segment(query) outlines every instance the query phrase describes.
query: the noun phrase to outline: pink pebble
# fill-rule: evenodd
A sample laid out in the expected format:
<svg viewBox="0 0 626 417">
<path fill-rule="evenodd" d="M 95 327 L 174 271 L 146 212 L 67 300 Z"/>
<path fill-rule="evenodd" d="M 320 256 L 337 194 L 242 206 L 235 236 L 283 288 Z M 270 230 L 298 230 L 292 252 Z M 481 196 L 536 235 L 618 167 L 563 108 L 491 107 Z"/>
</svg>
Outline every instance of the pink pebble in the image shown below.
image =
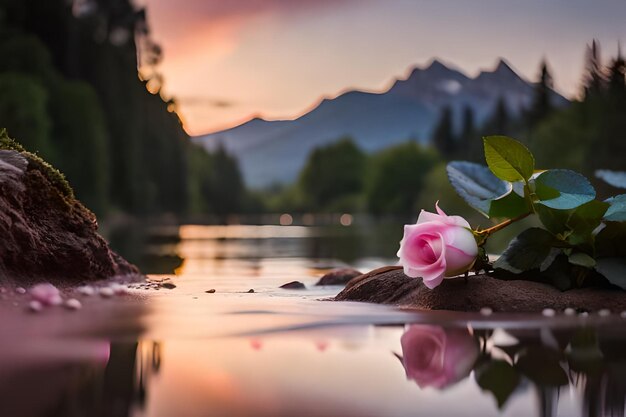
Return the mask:
<svg viewBox="0 0 626 417">
<path fill-rule="evenodd" d="M 33 300 L 29 302 L 28 307 L 31 312 L 35 312 L 36 313 L 40 312 L 43 308 L 43 306 L 40 302 L 36 300 Z"/>
<path fill-rule="evenodd" d="M 79 300 L 75 299 L 70 299 L 65 302 L 65 307 L 68 309 L 73 310 L 77 310 L 81 308 L 83 306 L 82 305 Z"/>
<path fill-rule="evenodd" d="M 117 295 L 123 295 L 128 293 L 128 288 L 124 285 L 117 283 L 113 283 L 109 285 L 109 286 L 116 296 Z"/>
<path fill-rule="evenodd" d="M 114 290 L 109 287 L 104 287 L 99 289 L 99 293 L 101 297 L 108 298 L 114 295 Z"/>
<path fill-rule="evenodd" d="M 43 305 L 59 305 L 63 302 L 60 292 L 54 285 L 47 283 L 38 284 L 30 288 L 29 292 L 33 299 L 34 300 L 39 302 Z"/>
</svg>

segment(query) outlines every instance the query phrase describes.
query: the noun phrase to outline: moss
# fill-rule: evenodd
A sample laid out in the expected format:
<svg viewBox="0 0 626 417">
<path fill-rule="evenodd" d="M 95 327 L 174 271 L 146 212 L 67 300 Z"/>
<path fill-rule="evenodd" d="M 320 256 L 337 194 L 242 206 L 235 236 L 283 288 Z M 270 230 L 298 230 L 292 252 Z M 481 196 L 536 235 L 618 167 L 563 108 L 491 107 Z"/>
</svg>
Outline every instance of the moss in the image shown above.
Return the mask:
<svg viewBox="0 0 626 417">
<path fill-rule="evenodd" d="M 60 192 L 62 196 L 69 200 L 75 200 L 74 192 L 62 173 L 51 165 L 35 154 L 29 152 L 21 145 L 16 141 L 8 136 L 6 129 L 0 129 L 0 150 L 11 150 L 19 152 L 26 157 L 29 162 L 28 170 L 37 170 Z"/>
</svg>

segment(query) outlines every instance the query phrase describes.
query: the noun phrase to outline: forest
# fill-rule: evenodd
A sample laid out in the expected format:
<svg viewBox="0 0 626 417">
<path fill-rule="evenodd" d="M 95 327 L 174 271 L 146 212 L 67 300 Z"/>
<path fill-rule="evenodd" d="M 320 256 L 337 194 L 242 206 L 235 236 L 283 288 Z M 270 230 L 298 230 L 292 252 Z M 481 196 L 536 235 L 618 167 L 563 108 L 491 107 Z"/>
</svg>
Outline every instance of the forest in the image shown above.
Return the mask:
<svg viewBox="0 0 626 417">
<path fill-rule="evenodd" d="M 91 2 L 68 2 L 64 0 L 0 0 L 0 124 L 27 149 L 49 161 L 65 174 L 80 199 L 99 216 L 120 212 L 135 215 L 222 213 L 242 210 L 244 187 L 235 161 L 220 149 L 211 154 L 192 144 L 182 125 L 175 100 L 161 93 L 163 79 L 156 68 L 162 57 L 161 47 L 152 41 L 144 9 L 136 8 L 130 0 L 99 0 Z"/>
<path fill-rule="evenodd" d="M 514 137 L 526 144 L 537 156 L 537 166 L 548 168 L 557 166 L 581 172 L 593 182 L 600 196 L 607 196 L 610 191 L 607 184 L 594 177 L 597 169 L 626 171 L 626 65 L 620 50 L 606 61 L 601 58 L 599 42 L 593 41 L 587 47 L 585 55 L 585 71 L 581 84 L 579 97 L 563 108 L 558 108 L 551 103 L 550 92 L 554 85 L 547 61 L 541 63 L 535 83 L 532 105 L 519 116 L 513 116 L 502 99 L 498 102 L 492 115 L 483 125 L 477 126 L 470 108 L 463 109 L 461 129 L 454 129 L 452 109 L 443 108 L 432 138 L 432 146 L 423 146 L 414 141 L 388 148 L 372 155 L 365 154 L 349 137 L 342 138 L 338 142 L 313 151 L 296 184 L 268 192 L 265 196 L 266 205 L 274 211 L 307 212 L 366 212 L 378 215 L 408 215 L 419 212 L 420 208 L 430 208 L 434 196 L 453 212 L 471 215 L 448 183 L 445 166 L 450 160 L 466 160 L 482 163 L 483 153 L 481 137 L 489 135 L 506 135 Z"/>
<path fill-rule="evenodd" d="M 463 210 L 447 182 L 444 163 L 457 159 L 479 161 L 482 155 L 482 135 L 505 134 L 521 140 L 538 155 L 538 166 L 560 166 L 582 172 L 593 181 L 595 169 L 626 170 L 626 67 L 621 52 L 603 61 L 597 41 L 587 46 L 584 73 L 579 96 L 564 108 L 557 108 L 549 102 L 553 82 L 547 61 L 540 63 L 532 105 L 522 114 L 513 118 L 502 99 L 488 121 L 477 127 L 470 107 L 463 111 L 461 129 L 454 129 L 452 109 L 443 108 L 429 148 L 412 141 L 370 155 L 359 149 L 349 137 L 339 138 L 333 144 L 313 150 L 296 183 L 260 191 L 247 191 L 236 160 L 221 147 L 210 153 L 193 144 L 184 129 L 175 99 L 162 94 L 163 77 L 157 69 L 164 53 L 152 39 L 145 12 L 128 0 L 96 0 L 89 2 L 68 2 L 64 0 L 0 0 L 0 125 L 7 128 L 10 136 L 64 172 L 81 201 L 101 217 L 121 212 L 139 216 L 169 213 L 179 216 L 198 214 L 224 216 L 234 213 L 287 212 L 357 212 L 378 215 L 402 215 L 416 212 L 437 195 L 449 208 Z M 601 195 L 607 186 L 596 182 Z"/>
</svg>

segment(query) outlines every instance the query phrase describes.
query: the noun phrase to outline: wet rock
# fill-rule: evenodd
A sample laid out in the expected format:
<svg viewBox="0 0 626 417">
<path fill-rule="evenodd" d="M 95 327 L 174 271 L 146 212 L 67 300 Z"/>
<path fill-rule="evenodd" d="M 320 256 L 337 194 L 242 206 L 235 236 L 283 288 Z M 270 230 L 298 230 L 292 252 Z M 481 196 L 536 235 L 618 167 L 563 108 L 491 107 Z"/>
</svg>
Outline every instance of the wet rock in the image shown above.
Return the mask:
<svg viewBox="0 0 626 417">
<path fill-rule="evenodd" d="M 306 287 L 302 282 L 298 281 L 292 281 L 290 282 L 289 282 L 280 286 L 280 288 L 287 289 L 306 289 Z"/>
<path fill-rule="evenodd" d="M 210 290 L 206 290 L 205 293 L 214 293 L 217 291 L 214 289 L 208 289 Z"/>
<path fill-rule="evenodd" d="M 255 293 L 255 290 L 254 289 L 250 289 L 246 292 L 249 293 Z"/>
<path fill-rule="evenodd" d="M 20 145 L 10 140 L 4 132 L 0 130 L 0 237 L 0 279 L 16 282 L 78 282 L 99 280 L 121 275 L 138 274 L 138 269 L 112 251 L 105 240 L 97 232 L 98 226 L 95 216 L 75 198 L 72 191 L 60 173 L 38 157 L 23 150 Z"/>
<path fill-rule="evenodd" d="M 561 311 L 568 309 L 583 311 L 598 311 L 604 309 L 617 313 L 626 310 L 626 292 L 601 288 L 584 288 L 574 289 L 563 292 L 549 285 L 537 282 L 522 280 L 501 280 L 485 275 L 470 276 L 467 280 L 460 278 L 444 280 L 442 284 L 431 291 L 423 285 L 422 280 L 408 277 L 398 267 L 385 267 L 365 274 L 351 281 L 343 291 L 336 296 L 336 301 L 357 301 L 395 305 L 404 307 L 431 310 L 480 311 L 487 308 L 495 312 L 527 312 L 540 313 L 546 309 Z"/>
<path fill-rule="evenodd" d="M 160 284 L 160 287 L 167 289 L 172 289 L 176 288 L 176 285 L 170 282 L 165 282 Z"/>
<path fill-rule="evenodd" d="M 315 284 L 316 286 L 337 285 L 346 285 L 349 281 L 358 276 L 362 275 L 361 271 L 351 268 L 338 268 L 330 271 L 320 278 L 320 280 Z"/>
</svg>

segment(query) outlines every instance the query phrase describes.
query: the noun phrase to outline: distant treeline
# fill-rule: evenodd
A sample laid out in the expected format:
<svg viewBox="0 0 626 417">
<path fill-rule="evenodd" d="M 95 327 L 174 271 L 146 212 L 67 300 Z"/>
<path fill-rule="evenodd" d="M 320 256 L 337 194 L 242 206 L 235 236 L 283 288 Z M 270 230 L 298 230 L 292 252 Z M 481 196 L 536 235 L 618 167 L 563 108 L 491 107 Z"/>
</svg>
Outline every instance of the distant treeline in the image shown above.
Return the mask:
<svg viewBox="0 0 626 417">
<path fill-rule="evenodd" d="M 463 109 L 461 129 L 454 129 L 452 109 L 443 108 L 429 148 L 412 141 L 369 155 L 358 148 L 350 138 L 339 138 L 336 143 L 314 150 L 295 184 L 254 193 L 246 191 L 236 160 L 220 148 L 210 154 L 191 143 L 181 124 L 175 100 L 161 95 L 163 79 L 156 69 L 162 55 L 159 46 L 152 41 L 144 10 L 134 6 L 132 0 L 90 0 L 69 2 L 65 0 L 0 0 L 0 127 L 6 127 L 10 135 L 63 171 L 80 199 L 99 215 L 120 211 L 138 215 L 168 213 L 180 215 L 198 213 L 223 216 L 233 213 L 272 211 L 307 212 L 367 212 L 380 215 L 413 213 L 438 199 L 451 211 L 462 213 L 464 207 L 446 181 L 445 162 L 454 159 L 482 161 L 482 135 L 506 134 L 524 141 L 538 158 L 538 166 L 572 168 L 592 178 L 597 168 L 626 170 L 626 67 L 621 53 L 604 62 L 597 41 L 588 46 L 580 97 L 563 109 L 551 104 L 552 78 L 546 61 L 541 64 L 532 105 L 520 115 L 513 115 L 501 99 L 491 117 L 481 126 L 476 125 L 471 108 Z"/>
<path fill-rule="evenodd" d="M 65 173 L 80 199 L 99 215 L 118 211 L 139 214 L 210 212 L 220 214 L 243 210 L 245 191 L 235 160 L 220 150 L 211 155 L 191 143 L 181 124 L 174 101 L 161 95 L 162 78 L 155 68 L 161 57 L 161 50 L 151 39 L 143 9 L 136 8 L 130 0 L 97 0 L 69 2 L 65 0 L 0 0 L 0 125 L 27 148 L 51 162 Z"/>
<path fill-rule="evenodd" d="M 492 115 L 482 126 L 476 126 L 471 108 L 463 110 L 461 129 L 454 129 L 452 109 L 444 108 L 433 134 L 431 146 L 426 147 L 412 141 L 367 156 L 349 137 L 339 139 L 336 143 L 315 149 L 311 154 L 296 183 L 288 187 L 278 187 L 263 194 L 266 207 L 271 211 L 312 212 L 367 212 L 379 215 L 400 215 L 416 213 L 422 208 L 430 208 L 437 199 L 452 212 L 470 214 L 448 183 L 445 168 L 446 162 L 455 159 L 483 162 L 482 136 L 500 134 L 512 136 L 526 143 L 538 158 L 537 166 L 546 168 L 559 167 L 572 169 L 583 173 L 594 182 L 601 196 L 607 193 L 607 185 L 593 177 L 595 170 L 601 168 L 626 171 L 626 65 L 620 52 L 606 63 L 600 58 L 600 46 L 595 41 L 587 47 L 584 78 L 582 82 L 580 97 L 565 108 L 558 108 L 551 103 L 552 76 L 545 60 L 541 65 L 532 103 L 522 114 L 515 116 L 508 110 L 504 99 L 498 102 Z"/>
</svg>

